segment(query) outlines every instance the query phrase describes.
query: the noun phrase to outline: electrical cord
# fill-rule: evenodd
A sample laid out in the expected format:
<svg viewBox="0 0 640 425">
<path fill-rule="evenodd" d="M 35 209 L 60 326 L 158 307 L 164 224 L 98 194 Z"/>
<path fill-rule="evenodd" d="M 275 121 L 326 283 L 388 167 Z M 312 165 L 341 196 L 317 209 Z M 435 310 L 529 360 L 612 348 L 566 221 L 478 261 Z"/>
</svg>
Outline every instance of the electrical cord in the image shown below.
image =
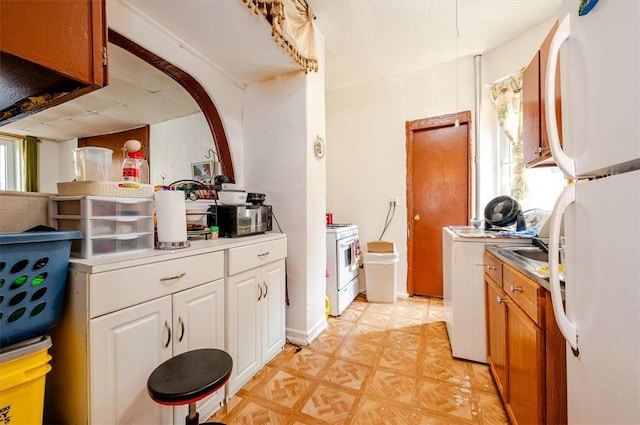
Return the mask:
<svg viewBox="0 0 640 425">
<path fill-rule="evenodd" d="M 393 218 L 395 213 L 396 203 L 397 202 L 393 201 L 389 203 L 389 209 L 388 209 L 383 230 L 378 240 L 380 241 L 388 228 Z"/>
</svg>

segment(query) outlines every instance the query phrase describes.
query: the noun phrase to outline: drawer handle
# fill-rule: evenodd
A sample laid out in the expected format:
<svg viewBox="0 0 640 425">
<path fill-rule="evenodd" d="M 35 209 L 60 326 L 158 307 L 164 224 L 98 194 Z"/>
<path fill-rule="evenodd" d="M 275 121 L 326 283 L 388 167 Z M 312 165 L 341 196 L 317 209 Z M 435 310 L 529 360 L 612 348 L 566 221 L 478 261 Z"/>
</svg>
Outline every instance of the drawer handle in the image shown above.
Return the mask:
<svg viewBox="0 0 640 425">
<path fill-rule="evenodd" d="M 259 283 L 258 285 L 259 289 L 260 293 L 259 291 L 258 301 L 260 301 L 262 298 L 263 293 L 262 288 L 262 287 Z"/>
<path fill-rule="evenodd" d="M 181 334 L 179 338 L 178 342 L 181 342 L 183 339 L 185 331 L 185 327 L 184 323 L 179 315 L 178 321 L 181 327 Z"/>
<path fill-rule="evenodd" d="M 263 298 L 266 298 L 268 293 L 268 287 L 266 283 L 267 282 L 263 282 L 263 283 L 265 290 Z"/>
<path fill-rule="evenodd" d="M 263 258 L 269 255 L 269 251 L 267 251 L 257 254 L 258 257 Z"/>
<path fill-rule="evenodd" d="M 523 288 L 519 286 L 510 285 L 510 291 L 513 293 L 519 292 L 523 292 Z"/>
<path fill-rule="evenodd" d="M 184 272 L 173 276 L 160 278 L 159 280 L 162 281 L 166 281 L 179 279 L 185 276 L 186 274 L 186 272 Z"/>
<path fill-rule="evenodd" d="M 497 302 L 501 304 L 503 304 L 507 302 L 507 300 L 506 299 L 499 296 L 497 296 L 496 299 Z"/>
<path fill-rule="evenodd" d="M 477 266 L 481 266 L 486 267 L 487 270 L 497 270 L 497 267 L 492 265 L 478 264 L 475 265 Z"/>
<path fill-rule="evenodd" d="M 166 342 L 164 345 L 165 349 L 166 348 L 169 346 L 171 339 L 171 330 L 166 320 L 165 321 L 165 329 L 166 327 L 168 337 Z"/>
</svg>

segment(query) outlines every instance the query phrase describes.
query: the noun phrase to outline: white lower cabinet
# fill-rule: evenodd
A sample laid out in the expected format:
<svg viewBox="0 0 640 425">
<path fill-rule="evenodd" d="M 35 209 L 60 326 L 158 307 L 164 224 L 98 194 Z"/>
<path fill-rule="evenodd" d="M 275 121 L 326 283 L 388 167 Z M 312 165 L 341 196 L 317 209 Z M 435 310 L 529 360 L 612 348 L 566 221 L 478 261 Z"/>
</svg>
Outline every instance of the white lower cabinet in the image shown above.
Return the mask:
<svg viewBox="0 0 640 425">
<path fill-rule="evenodd" d="M 99 273 L 71 272 L 70 295 L 62 321 L 52 330 L 53 348 L 52 373 L 47 376 L 45 423 L 102 424 L 182 424 L 187 413 L 187 406 L 170 407 L 157 404 L 150 399 L 147 390 L 147 378 L 159 364 L 175 355 L 197 348 L 224 348 L 224 253 L 221 251 Z M 198 403 L 198 410 L 204 420 L 218 408 L 223 400 L 223 390 Z M 122 308 L 126 297 L 133 300 L 130 305 Z M 98 294 L 102 295 L 100 300 L 93 299 Z"/>
<path fill-rule="evenodd" d="M 90 349 L 94 354 L 91 360 L 92 392 L 92 423 L 152 423 L 157 424 L 172 423 L 181 424 L 187 414 L 187 406 L 171 407 L 161 406 L 151 400 L 146 391 L 147 378 L 156 366 L 173 356 L 195 349 L 204 348 L 224 348 L 224 282 L 219 280 L 91 320 L 90 327 L 91 340 Z M 223 398 L 223 390 L 197 403 L 198 412 L 211 412 L 216 410 Z"/>
<path fill-rule="evenodd" d="M 271 359 L 284 348 L 285 340 L 285 273 L 286 239 L 282 239 L 229 250 L 227 254 L 226 303 L 226 347 L 234 362 L 232 375 L 227 386 L 227 399 L 232 396 Z"/>
</svg>

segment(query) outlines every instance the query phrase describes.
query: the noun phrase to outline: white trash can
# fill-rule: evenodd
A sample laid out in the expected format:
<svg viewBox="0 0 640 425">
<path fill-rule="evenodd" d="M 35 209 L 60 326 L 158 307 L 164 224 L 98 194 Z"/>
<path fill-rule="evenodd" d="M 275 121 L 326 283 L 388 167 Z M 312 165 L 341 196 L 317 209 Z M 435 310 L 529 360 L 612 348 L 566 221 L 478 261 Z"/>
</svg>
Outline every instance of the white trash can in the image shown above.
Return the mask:
<svg viewBox="0 0 640 425">
<path fill-rule="evenodd" d="M 381 241 L 377 241 L 367 243 L 367 251 L 364 255 L 363 260 L 366 284 L 366 298 L 368 302 L 389 303 L 396 303 L 397 269 L 397 264 L 399 261 L 399 255 L 396 250 L 395 244 L 391 242 Z"/>
</svg>

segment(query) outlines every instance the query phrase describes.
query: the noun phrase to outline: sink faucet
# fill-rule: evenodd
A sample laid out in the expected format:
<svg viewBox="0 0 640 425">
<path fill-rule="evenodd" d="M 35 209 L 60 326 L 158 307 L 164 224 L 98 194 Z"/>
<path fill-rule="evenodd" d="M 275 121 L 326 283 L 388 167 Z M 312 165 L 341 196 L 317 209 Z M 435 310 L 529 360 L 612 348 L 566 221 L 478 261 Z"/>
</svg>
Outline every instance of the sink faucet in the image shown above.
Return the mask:
<svg viewBox="0 0 640 425">
<path fill-rule="evenodd" d="M 532 245 L 533 245 L 539 248 L 543 251 L 548 254 L 549 250 L 549 248 L 547 244 L 542 240 L 539 238 L 536 237 L 532 238 Z"/>
</svg>

